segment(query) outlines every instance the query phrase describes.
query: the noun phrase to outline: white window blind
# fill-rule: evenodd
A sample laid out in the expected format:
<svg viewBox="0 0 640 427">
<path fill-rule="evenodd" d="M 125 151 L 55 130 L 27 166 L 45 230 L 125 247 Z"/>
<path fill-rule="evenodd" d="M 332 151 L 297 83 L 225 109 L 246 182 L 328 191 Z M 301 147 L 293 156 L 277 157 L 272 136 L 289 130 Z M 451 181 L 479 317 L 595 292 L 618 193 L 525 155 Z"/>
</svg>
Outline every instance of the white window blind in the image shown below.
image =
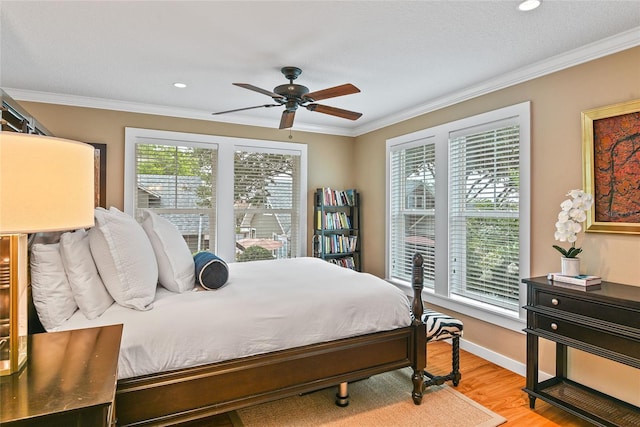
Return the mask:
<svg viewBox="0 0 640 427">
<path fill-rule="evenodd" d="M 134 201 L 134 214 L 139 219 L 144 209 L 149 209 L 170 220 L 182 234 L 192 251 L 207 250 L 215 250 L 216 210 L 216 181 L 217 151 L 215 147 L 204 148 L 195 146 L 160 144 L 146 144 L 140 143 L 135 145 L 135 179 L 136 193 Z"/>
<path fill-rule="evenodd" d="M 175 224 L 185 237 L 192 251 L 205 250 L 213 251 L 227 262 L 306 256 L 307 145 L 303 144 L 134 128 L 125 128 L 125 176 L 124 207 L 126 212 L 139 218 L 143 209 L 152 209 Z"/>
<path fill-rule="evenodd" d="M 262 150 L 237 150 L 234 155 L 234 212 L 236 232 L 236 245 L 240 252 L 237 257 L 238 262 L 260 259 L 289 258 L 299 253 L 300 203 L 300 156 Z"/>
<path fill-rule="evenodd" d="M 435 146 L 434 141 L 407 148 L 400 146 L 390 152 L 390 255 L 391 253 L 390 272 L 391 278 L 410 282 L 412 271 L 412 258 L 414 253 L 418 252 L 422 254 L 424 259 L 424 286 L 433 289 L 435 275 Z"/>
<path fill-rule="evenodd" d="M 512 119 L 450 133 L 449 145 L 449 257 L 450 293 L 488 303 L 510 310 L 518 311 L 519 299 L 519 263 L 520 157 L 520 136 L 519 127 Z"/>
<path fill-rule="evenodd" d="M 529 276 L 530 218 L 530 102 L 524 102 L 403 135 L 387 140 L 387 241 L 386 277 L 409 293 L 412 254 L 419 251 L 425 259 L 425 301 L 473 317 L 518 331 L 522 329 L 521 321 L 524 317 L 525 289 L 519 278 Z"/>
</svg>

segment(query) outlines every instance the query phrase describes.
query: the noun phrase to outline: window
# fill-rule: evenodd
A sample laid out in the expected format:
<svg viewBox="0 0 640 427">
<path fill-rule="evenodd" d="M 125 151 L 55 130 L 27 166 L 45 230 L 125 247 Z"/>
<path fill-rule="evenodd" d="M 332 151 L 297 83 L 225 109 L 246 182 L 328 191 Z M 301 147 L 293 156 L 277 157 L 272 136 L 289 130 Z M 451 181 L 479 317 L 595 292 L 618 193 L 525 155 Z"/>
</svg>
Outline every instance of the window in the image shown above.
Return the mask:
<svg viewBox="0 0 640 427">
<path fill-rule="evenodd" d="M 215 182 L 217 159 L 217 149 L 186 145 L 148 144 L 135 144 L 135 169 L 136 173 L 134 213 L 137 218 L 141 217 L 143 210 L 149 209 L 170 220 L 179 230 L 193 252 L 210 249 L 215 250 L 215 225 Z"/>
<path fill-rule="evenodd" d="M 296 244 L 292 246 L 292 242 L 298 242 L 300 209 L 300 192 L 299 183 L 300 155 L 265 152 L 261 150 L 251 150 L 247 147 L 234 153 L 234 212 L 236 236 L 236 245 L 240 252 L 237 261 L 280 258 L 289 258 L 300 251 Z"/>
<path fill-rule="evenodd" d="M 391 218 L 390 223 L 391 234 L 390 257 L 391 277 L 407 281 L 411 281 L 412 267 L 412 257 L 415 252 L 419 252 L 424 256 L 425 286 L 430 288 L 434 287 L 435 271 L 435 147 L 433 141 L 421 140 L 416 143 L 391 152 L 390 167 L 391 178 L 390 205 Z"/>
<path fill-rule="evenodd" d="M 425 286 L 431 293 L 425 300 L 470 315 L 486 317 L 486 312 L 517 319 L 523 316 L 522 308 L 524 297 L 520 277 L 529 276 L 529 102 L 509 107 L 395 138 L 387 141 L 388 179 L 387 198 L 387 278 L 403 287 L 410 284 L 412 255 L 417 251 L 423 255 L 425 262 Z"/>
<path fill-rule="evenodd" d="M 151 209 L 171 221 L 183 235 L 192 251 L 211 250 L 226 260 L 242 261 L 296 257 L 305 255 L 306 157 L 306 145 L 172 132 L 127 128 L 125 139 L 125 211 L 139 218 L 145 209 Z"/>
</svg>

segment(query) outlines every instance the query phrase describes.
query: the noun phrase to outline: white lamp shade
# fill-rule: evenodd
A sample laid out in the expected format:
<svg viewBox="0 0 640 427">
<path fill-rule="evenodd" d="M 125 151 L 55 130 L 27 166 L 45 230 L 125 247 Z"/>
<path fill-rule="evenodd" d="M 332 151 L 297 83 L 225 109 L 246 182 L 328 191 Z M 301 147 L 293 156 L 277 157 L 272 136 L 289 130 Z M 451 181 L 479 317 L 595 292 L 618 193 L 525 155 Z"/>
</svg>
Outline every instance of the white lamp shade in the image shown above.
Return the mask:
<svg viewBox="0 0 640 427">
<path fill-rule="evenodd" d="M 59 231 L 94 226 L 94 148 L 88 144 L 57 138 L 2 131 L 0 135 L 0 234 L 27 233 L 50 231 Z"/>
</svg>

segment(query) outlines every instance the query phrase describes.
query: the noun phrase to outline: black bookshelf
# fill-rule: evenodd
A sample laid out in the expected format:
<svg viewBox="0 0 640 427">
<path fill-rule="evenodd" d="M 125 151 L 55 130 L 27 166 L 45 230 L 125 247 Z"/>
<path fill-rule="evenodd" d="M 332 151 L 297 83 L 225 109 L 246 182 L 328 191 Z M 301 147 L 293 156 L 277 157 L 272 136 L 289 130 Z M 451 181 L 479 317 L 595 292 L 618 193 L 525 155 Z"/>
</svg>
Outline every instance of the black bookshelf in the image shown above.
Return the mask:
<svg viewBox="0 0 640 427">
<path fill-rule="evenodd" d="M 338 265 L 361 272 L 360 199 L 359 193 L 355 189 L 343 190 L 333 190 L 329 188 L 321 188 L 316 190 L 314 197 L 314 222 L 313 255 Z"/>
</svg>

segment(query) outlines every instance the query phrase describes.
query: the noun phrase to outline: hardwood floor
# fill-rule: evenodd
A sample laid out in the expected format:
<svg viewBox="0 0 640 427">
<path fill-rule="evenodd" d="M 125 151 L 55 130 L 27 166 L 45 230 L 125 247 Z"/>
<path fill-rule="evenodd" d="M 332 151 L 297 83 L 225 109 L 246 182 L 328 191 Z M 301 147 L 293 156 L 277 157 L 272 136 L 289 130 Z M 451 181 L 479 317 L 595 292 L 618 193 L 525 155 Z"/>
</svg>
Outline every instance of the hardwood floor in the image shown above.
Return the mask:
<svg viewBox="0 0 640 427">
<path fill-rule="evenodd" d="M 460 362 L 462 377 L 461 381 L 456 390 L 462 393 L 480 404 L 508 419 L 504 426 L 550 427 L 554 426 L 571 427 L 586 427 L 592 424 L 538 399 L 535 410 L 530 410 L 528 396 L 522 390 L 525 384 L 525 378 L 465 351 L 460 349 Z M 431 373 L 442 375 L 448 373 L 451 368 L 451 346 L 443 342 L 436 342 L 428 345 L 428 368 Z M 230 419 L 226 413 L 203 422 L 186 424 L 191 427 L 233 427 Z"/>
<path fill-rule="evenodd" d="M 592 424 L 565 411 L 537 399 L 535 411 L 530 409 L 528 395 L 522 390 L 526 378 L 460 349 L 461 368 L 462 378 L 456 390 L 489 409 L 505 417 L 508 421 L 502 426 L 522 426 L 549 427 L 553 426 L 572 427 L 592 426 Z M 429 370 L 439 374 L 450 372 L 451 346 L 443 342 L 436 342 L 428 345 L 428 362 Z"/>
</svg>

